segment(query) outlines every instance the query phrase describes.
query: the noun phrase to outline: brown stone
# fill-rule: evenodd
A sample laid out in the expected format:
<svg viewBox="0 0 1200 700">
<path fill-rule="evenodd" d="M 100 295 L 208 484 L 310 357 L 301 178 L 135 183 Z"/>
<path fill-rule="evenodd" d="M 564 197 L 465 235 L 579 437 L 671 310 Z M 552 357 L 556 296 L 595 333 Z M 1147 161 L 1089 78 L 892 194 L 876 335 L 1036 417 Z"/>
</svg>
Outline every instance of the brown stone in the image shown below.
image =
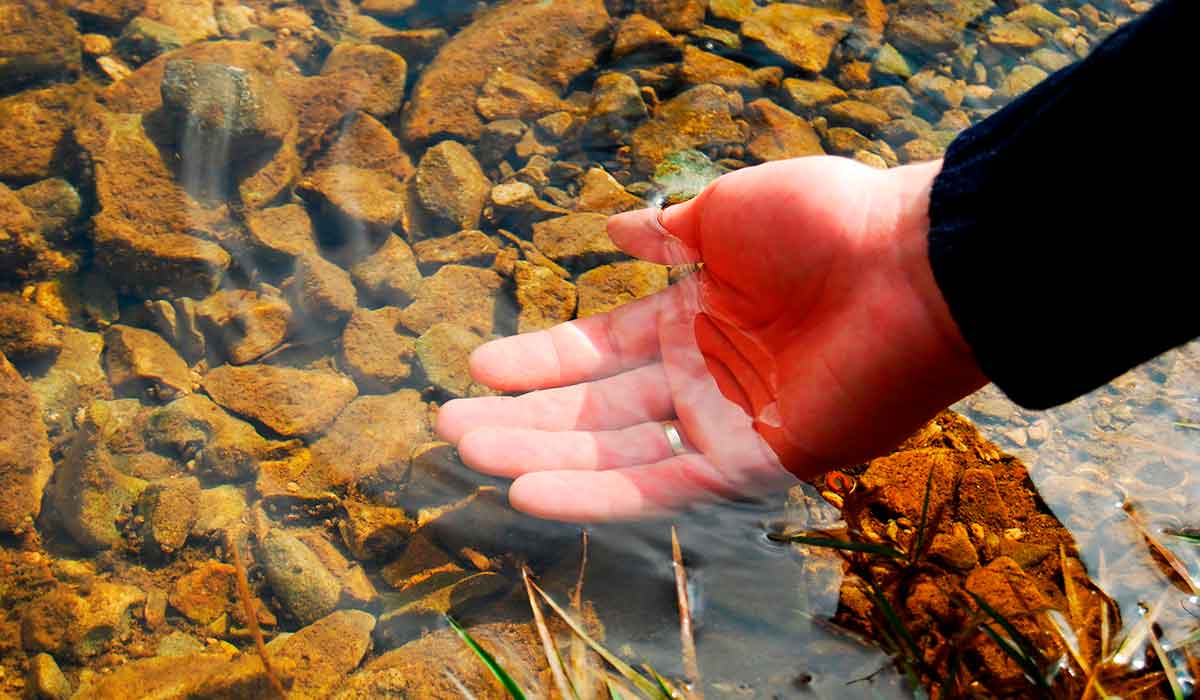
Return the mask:
<svg viewBox="0 0 1200 700">
<path fill-rule="evenodd" d="M 939 0 L 899 0 L 893 8 L 887 27 L 887 34 L 890 40 L 900 48 L 930 54 L 940 51 L 954 49 L 962 43 L 964 28 L 993 6 L 993 0 L 963 0 L 959 2 L 943 2 Z"/>
<path fill-rule="evenodd" d="M 394 307 L 384 307 L 374 311 L 356 309 L 343 332 L 341 343 L 341 354 L 342 366 L 355 380 L 363 393 L 381 393 L 395 390 L 405 383 L 412 375 L 412 365 L 416 352 L 413 338 L 401 332 L 400 327 L 401 309 Z"/>
<path fill-rule="evenodd" d="M 821 73 L 828 64 L 832 50 L 845 35 L 851 26 L 851 17 L 843 13 L 823 8 L 778 3 L 760 7 L 742 25 L 742 36 L 762 42 L 768 49 L 800 70 L 812 73 Z"/>
<path fill-rule="evenodd" d="M 925 500 L 926 483 L 930 484 L 928 503 L 928 512 L 934 513 L 941 512 L 947 508 L 953 494 L 955 483 L 970 458 L 966 454 L 948 449 L 919 449 L 905 451 L 873 460 L 860 478 L 860 486 L 872 490 L 872 504 L 915 522 L 919 521 Z M 933 474 L 931 482 L 929 474 L 932 469 Z"/>
<path fill-rule="evenodd" d="M 338 529 L 344 543 L 352 556 L 361 561 L 375 560 L 394 553 L 404 547 L 411 537 L 415 528 L 415 522 L 400 508 L 370 505 L 346 498 L 342 503 L 346 515 L 338 521 Z"/>
<path fill-rule="evenodd" d="M 593 65 L 607 43 L 609 19 L 603 0 L 584 0 L 568 3 L 518 0 L 494 8 L 482 14 L 441 49 L 422 75 L 414 89 L 404 123 L 404 136 L 407 143 L 417 144 L 448 136 L 474 141 L 479 138 L 484 123 L 475 111 L 475 102 L 483 84 L 495 69 L 499 68 L 561 91 L 575 78 Z"/>
<path fill-rule="evenodd" d="M 68 15 L 64 4 L 47 0 L 4 0 L 0 5 L 0 83 L 8 88 L 34 80 L 66 77 L 80 70 L 81 60 L 79 37 L 74 20 Z"/>
<path fill-rule="evenodd" d="M 967 523 L 979 523 L 997 529 L 1007 528 L 1010 521 L 1010 514 L 998 489 L 995 477 L 990 469 L 969 468 L 964 471 L 958 490 L 957 519 Z"/>
<path fill-rule="evenodd" d="M 201 624 L 208 624 L 226 612 L 234 592 L 236 570 L 232 565 L 210 560 L 199 565 L 191 571 L 176 580 L 168 598 L 170 605 L 192 621 Z"/>
<path fill-rule="evenodd" d="M 764 88 L 763 79 L 769 73 L 754 71 L 745 65 L 712 53 L 707 52 L 689 45 L 684 51 L 679 77 L 687 85 L 696 85 L 711 83 L 726 89 L 754 93 L 759 93 Z"/>
<path fill-rule="evenodd" d="M 588 170 L 583 176 L 576 206 L 578 211 L 610 215 L 641 208 L 645 205 L 641 199 L 630 193 L 604 169 L 596 167 Z"/>
<path fill-rule="evenodd" d="M 146 0 L 144 15 L 176 30 L 184 44 L 191 44 L 220 36 L 220 30 L 216 20 L 213 0 Z"/>
<path fill-rule="evenodd" d="M 73 113 L 87 94 L 80 86 L 62 85 L 46 89 L 26 91 L 0 99 L 0 179 L 10 183 L 29 182 L 67 173 L 66 155 L 69 149 L 66 139 L 73 125 Z"/>
<path fill-rule="evenodd" d="M 162 106 L 161 85 L 167 61 L 182 58 L 195 61 L 230 65 L 267 76 L 275 76 L 282 69 L 279 60 L 267 47 L 259 43 L 247 41 L 217 41 L 199 43 L 158 57 L 140 67 L 131 76 L 111 85 L 101 93 L 102 102 L 113 111 L 147 114 L 159 110 Z"/>
<path fill-rule="evenodd" d="M 121 325 L 114 325 L 105 332 L 106 356 L 106 365 L 110 381 L 118 390 L 137 395 L 147 392 L 162 400 L 169 400 L 192 392 L 192 381 L 190 371 L 186 363 L 162 337 L 153 331 Z"/>
<path fill-rule="evenodd" d="M 215 339 L 217 347 L 221 348 L 230 362 L 234 364 L 245 364 L 258 358 L 279 346 L 288 335 L 292 314 L 291 307 L 279 296 L 259 294 L 248 290 L 225 290 L 213 295 L 196 305 L 196 315 L 210 339 Z"/>
<path fill-rule="evenodd" d="M 627 261 L 601 266 L 584 273 L 577 279 L 578 297 L 578 314 L 580 318 L 610 311 L 629 302 L 666 289 L 668 285 L 668 274 L 665 266 L 643 261 Z"/>
<path fill-rule="evenodd" d="M 251 477 L 259 468 L 260 460 L 265 459 L 273 446 L 248 423 L 233 417 L 207 397 L 200 394 L 193 394 L 179 399 L 153 412 L 147 421 L 145 439 L 148 446 L 164 454 L 183 460 L 195 458 L 197 471 L 200 475 L 219 481 L 239 481 Z"/>
<path fill-rule="evenodd" d="M 730 99 L 724 89 L 714 85 L 701 85 L 690 89 L 658 107 L 652 119 L 637 127 L 631 138 L 632 151 L 638 170 L 650 174 L 665 157 L 680 150 L 693 149 L 701 150 L 742 143 L 745 135 L 733 118 Z"/>
<path fill-rule="evenodd" d="M 607 235 L 607 215 L 592 213 L 579 213 L 535 223 L 533 227 L 533 244 L 550 259 L 560 264 L 585 266 L 611 260 L 620 255 L 620 250 Z"/>
<path fill-rule="evenodd" d="M 703 0 L 638 0 L 636 6 L 638 11 L 661 23 L 666 29 L 676 32 L 686 32 L 698 27 L 703 23 L 707 3 Z"/>
<path fill-rule="evenodd" d="M 32 279 L 75 270 L 76 261 L 51 247 L 43 235 L 40 225 L 33 213 L 14 193 L 0 182 L 0 274 L 11 279 Z"/>
<path fill-rule="evenodd" d="M 783 93 L 785 104 L 791 109 L 798 112 L 804 112 L 845 99 L 847 95 L 845 91 L 831 83 L 815 80 L 807 80 L 791 78 L 783 81 Z"/>
<path fill-rule="evenodd" d="M 413 244 L 413 251 L 420 265 L 435 266 L 452 263 L 490 266 L 499 250 L 497 244 L 482 231 L 468 230 L 451 235 L 423 240 Z"/>
<path fill-rule="evenodd" d="M 558 93 L 530 79 L 497 67 L 487 78 L 476 101 L 476 106 L 480 114 L 485 120 L 510 119 L 532 120 L 564 109 L 566 105 L 559 97 Z"/>
<path fill-rule="evenodd" d="M 217 404 L 235 413 L 259 421 L 281 435 L 300 436 L 318 433 L 326 427 L 358 393 L 354 381 L 338 374 L 264 365 L 252 365 L 237 367 L 225 365 L 208 371 L 201 385 Z"/>
<path fill-rule="evenodd" d="M 201 490 L 198 479 L 189 476 L 153 482 L 140 494 L 137 511 L 144 521 L 139 533 L 143 540 L 143 549 L 149 554 L 170 554 L 182 548 L 198 517 Z"/>
<path fill-rule="evenodd" d="M 96 247 L 96 264 L 117 286 L 126 291 L 149 297 L 171 294 L 199 297 L 207 296 L 216 288 L 231 262 L 230 256 L 220 246 L 193 236 L 175 233 L 149 234 L 116 217 L 101 214 L 94 218 L 94 240 Z"/>
<path fill-rule="evenodd" d="M 752 136 L 747 146 L 747 154 L 757 161 L 767 161 L 825 154 L 819 136 L 808 121 L 779 106 L 768 98 L 761 98 L 747 104 L 747 114 Z"/>
<path fill-rule="evenodd" d="M 869 136 L 878 133 L 882 127 L 890 121 L 891 117 L 885 110 L 868 103 L 855 100 L 846 100 L 829 106 L 825 111 L 830 124 L 840 126 L 847 126 Z"/>
<path fill-rule="evenodd" d="M 383 171 L 402 181 L 414 173 L 414 167 L 408 154 L 403 151 L 398 141 L 388 128 L 375 118 L 364 112 L 357 112 L 345 120 L 338 128 L 327 133 L 329 143 L 314 164 L 314 169 L 325 169 L 340 165 L 347 165 L 366 170 Z"/>
<path fill-rule="evenodd" d="M 478 228 L 482 210 L 491 188 L 491 184 L 478 162 L 468 149 L 456 141 L 443 141 L 425 152 L 418 166 L 415 179 L 416 193 L 423 206 L 441 229 L 447 232 Z"/>
<path fill-rule="evenodd" d="M 437 323 L 419 337 L 416 343 L 416 350 L 424 373 L 430 384 L 451 397 L 485 396 L 493 393 L 490 389 L 474 382 L 469 370 L 468 362 L 471 352 L 484 342 L 483 338 L 464 328 L 450 323 Z"/>
<path fill-rule="evenodd" d="M 21 618 L 21 638 L 25 649 L 80 661 L 107 651 L 129 634 L 132 620 L 131 609 L 145 600 L 145 595 L 137 587 L 98 580 L 85 592 L 77 593 L 67 586 L 58 586 L 35 600 L 23 610 Z"/>
<path fill-rule="evenodd" d="M 378 250 L 353 266 L 351 270 L 352 278 L 364 300 L 381 305 L 403 305 L 409 303 L 417 294 L 421 287 L 422 277 L 416 263 L 416 258 L 408 244 L 398 236 L 388 236 Z"/>
<path fill-rule="evenodd" d="M 615 62 L 630 56 L 636 56 L 643 60 L 650 59 L 670 60 L 678 57 L 683 45 L 683 41 L 675 37 L 656 21 L 642 14 L 635 13 L 622 20 L 618 26 L 612 50 L 612 57 Z"/>
<path fill-rule="evenodd" d="M 400 181 L 388 173 L 377 170 L 368 170 L 350 165 L 336 165 L 329 168 L 314 172 L 299 184 L 300 193 L 317 202 L 340 230 L 337 238 L 352 241 L 365 235 L 369 238 L 379 238 L 388 233 L 401 219 L 406 203 Z"/>
<path fill-rule="evenodd" d="M 30 532 L 39 513 L 46 485 L 55 469 L 50 459 L 48 438 L 41 417 L 41 405 L 27 383 L 0 352 L 0 495 L 0 532 L 14 534 Z"/>
<path fill-rule="evenodd" d="M 343 322 L 357 306 L 357 294 L 349 274 L 341 268 L 318 255 L 305 255 L 297 260 L 296 271 L 287 290 L 293 306 L 299 313 L 314 321 L 325 324 L 337 324 Z"/>
<path fill-rule="evenodd" d="M 61 351 L 63 343 L 59 333 L 49 318 L 36 306 L 17 297 L 6 299 L 0 296 L 0 353 L 7 357 L 12 361 L 19 363 L 52 359 Z"/>
<path fill-rule="evenodd" d="M 246 218 L 246 228 L 249 234 L 250 243 L 257 254 L 267 262 L 278 265 L 285 264 L 300 256 L 317 254 L 316 240 L 311 219 L 303 206 L 296 204 L 286 204 L 281 206 L 253 211 Z"/>
<path fill-rule="evenodd" d="M 517 332 L 522 333 L 547 329 L 574 317 L 577 300 L 576 288 L 573 284 L 561 278 L 548 268 L 519 260 L 514 266 L 514 276 L 517 302 L 520 309 L 517 321 Z"/>
<path fill-rule="evenodd" d="M 638 84 L 629 76 L 623 73 L 604 73 L 596 79 L 589 109 L 588 119 L 583 128 L 584 140 L 605 143 L 615 143 L 622 140 L 626 133 L 648 116 L 648 111 Z"/>
<path fill-rule="evenodd" d="M 429 440 L 431 432 L 428 419 L 428 410 L 418 391 L 404 389 L 391 394 L 361 397 L 350 403 L 323 437 L 312 445 L 312 474 L 306 476 L 310 481 L 315 477 L 331 487 L 366 479 L 399 483 L 407 471 L 413 451 L 417 446 Z"/>
<path fill-rule="evenodd" d="M 494 271 L 458 265 L 445 265 L 433 275 L 425 279 L 413 303 L 404 309 L 401 319 L 404 325 L 412 332 L 421 334 L 430 329 L 435 323 L 444 322 L 457 324 L 485 336 L 490 335 L 493 330 L 496 305 L 496 296 L 501 284 L 501 278 Z"/>
</svg>

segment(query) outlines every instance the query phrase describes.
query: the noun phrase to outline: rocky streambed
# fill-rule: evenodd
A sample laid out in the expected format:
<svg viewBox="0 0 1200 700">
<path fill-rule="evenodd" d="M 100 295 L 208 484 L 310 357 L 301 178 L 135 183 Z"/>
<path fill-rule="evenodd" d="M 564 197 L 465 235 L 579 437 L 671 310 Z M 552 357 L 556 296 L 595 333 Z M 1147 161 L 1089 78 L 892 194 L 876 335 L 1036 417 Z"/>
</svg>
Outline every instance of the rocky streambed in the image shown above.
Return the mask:
<svg viewBox="0 0 1200 700">
<path fill-rule="evenodd" d="M 714 0 L 306 1 L 0 0 L 0 694 L 41 698 L 269 697 L 275 694 L 255 647 L 252 627 L 263 629 L 268 654 L 290 697 L 460 697 L 444 666 L 479 697 L 503 697 L 499 686 L 440 622 L 443 612 L 464 616 L 525 687 L 550 688 L 548 672 L 517 589 L 521 563 L 549 573 L 575 563 L 577 531 L 527 520 L 506 508 L 504 485 L 473 474 L 430 431 L 440 401 L 489 393 L 466 371 L 466 357 L 483 340 L 605 311 L 662 289 L 685 271 L 628 259 L 605 236 L 605 216 L 689 193 L 714 174 L 763 161 L 830 153 L 882 167 L 937 157 L 957 133 L 1079 56 L 1119 25 L 1149 8 L 1144 1 L 843 0 L 797 3 Z M 947 413 L 891 456 L 849 468 L 816 490 L 797 488 L 777 510 L 788 527 L 826 527 L 835 503 L 858 539 L 919 552 L 923 568 L 896 571 L 853 555 L 832 562 L 800 547 L 795 586 L 835 595 L 840 627 L 881 641 L 880 595 L 898 610 L 928 660 L 915 677 L 941 694 L 1020 695 L 1029 691 L 1027 673 L 978 628 L 972 592 L 1011 617 L 1054 658 L 1097 669 L 1121 616 L 1089 579 L 1071 537 L 1037 495 L 1023 468 Z M 1125 698 L 1169 693 L 1164 664 L 1152 658 L 1135 672 L 1114 671 Z M 1049 607 L 1063 611 L 1077 635 L 1075 651 L 1037 618 Z M 956 686 L 940 681 L 954 643 L 968 648 Z M 935 518 L 918 528 L 929 470 Z M 710 677 L 709 693 L 741 694 Z M 781 685 L 802 694 L 802 673 Z M 1056 684 L 1063 697 L 1087 685 Z M 821 565 L 836 577 L 812 581 Z"/>
</svg>

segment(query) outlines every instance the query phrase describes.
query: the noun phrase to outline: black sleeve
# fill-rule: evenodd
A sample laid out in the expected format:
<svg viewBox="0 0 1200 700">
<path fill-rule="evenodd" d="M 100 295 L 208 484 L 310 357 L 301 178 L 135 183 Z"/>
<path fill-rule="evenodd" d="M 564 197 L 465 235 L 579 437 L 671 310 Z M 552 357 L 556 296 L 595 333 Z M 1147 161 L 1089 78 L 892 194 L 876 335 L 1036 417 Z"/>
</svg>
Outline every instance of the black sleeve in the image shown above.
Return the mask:
<svg viewBox="0 0 1200 700">
<path fill-rule="evenodd" d="M 943 168 L 933 186 L 930 209 L 929 256 L 934 275 L 956 321 L 985 374 L 1014 401 L 1028 408 L 1045 408 L 1070 400 L 1107 382 L 1139 364 L 1200 334 L 1200 297 L 1196 283 L 1200 256 L 1195 215 L 1200 211 L 1196 169 L 1200 162 L 1200 118 L 1183 101 L 1194 78 L 1194 29 L 1200 25 L 1200 0 L 1165 0 L 1141 18 L 1122 27 L 1081 62 L 1057 72 L 1017 100 L 959 136 L 948 149 Z"/>
</svg>

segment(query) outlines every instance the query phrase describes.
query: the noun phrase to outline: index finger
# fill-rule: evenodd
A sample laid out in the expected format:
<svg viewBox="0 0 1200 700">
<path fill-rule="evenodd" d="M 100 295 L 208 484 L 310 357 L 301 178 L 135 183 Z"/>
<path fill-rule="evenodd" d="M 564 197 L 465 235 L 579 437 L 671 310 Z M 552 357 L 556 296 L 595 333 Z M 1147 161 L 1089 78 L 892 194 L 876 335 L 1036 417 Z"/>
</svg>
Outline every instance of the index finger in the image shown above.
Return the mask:
<svg viewBox="0 0 1200 700">
<path fill-rule="evenodd" d="M 658 322 L 666 315 L 673 318 L 686 310 L 679 286 L 673 286 L 663 291 L 608 312 L 561 324 L 550 329 L 499 339 L 482 345 L 471 354 L 470 371 L 475 380 L 501 391 L 525 391 L 569 385 L 605 377 L 655 361 L 659 356 Z"/>
</svg>

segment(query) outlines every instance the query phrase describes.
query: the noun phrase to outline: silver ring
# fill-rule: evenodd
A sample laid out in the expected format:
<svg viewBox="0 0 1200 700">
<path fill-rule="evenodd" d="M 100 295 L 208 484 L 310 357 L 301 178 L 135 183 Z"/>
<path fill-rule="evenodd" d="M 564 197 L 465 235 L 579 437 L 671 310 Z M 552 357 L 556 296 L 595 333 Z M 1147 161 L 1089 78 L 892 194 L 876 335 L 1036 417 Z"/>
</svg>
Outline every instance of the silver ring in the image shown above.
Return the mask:
<svg viewBox="0 0 1200 700">
<path fill-rule="evenodd" d="M 664 421 L 661 424 L 672 453 L 676 457 L 687 453 L 682 437 L 674 421 Z"/>
</svg>

